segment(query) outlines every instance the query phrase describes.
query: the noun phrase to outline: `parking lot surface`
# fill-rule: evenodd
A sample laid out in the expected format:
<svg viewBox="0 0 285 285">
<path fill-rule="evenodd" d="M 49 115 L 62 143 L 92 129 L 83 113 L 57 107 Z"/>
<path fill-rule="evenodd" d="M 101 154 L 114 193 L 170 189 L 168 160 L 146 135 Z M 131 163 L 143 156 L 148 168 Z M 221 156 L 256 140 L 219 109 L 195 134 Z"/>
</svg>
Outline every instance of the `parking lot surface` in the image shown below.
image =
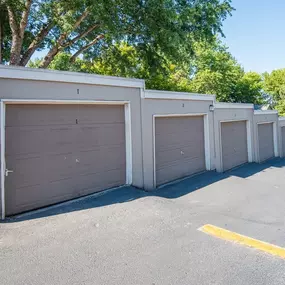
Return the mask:
<svg viewBox="0 0 285 285">
<path fill-rule="evenodd" d="M 28 284 L 90 284 L 126 285 L 143 284 L 156 285 L 177 284 L 181 285 L 198 284 L 227 284 L 235 285 L 256 284 L 260 285 L 285 284 L 285 259 L 270 255 L 258 250 L 216 238 L 198 230 L 203 225 L 210 224 L 285 248 L 285 206 L 285 160 L 277 159 L 263 164 L 249 164 L 224 174 L 209 172 L 166 186 L 154 192 L 149 193 L 130 187 L 120 188 L 98 197 L 92 196 L 83 199 L 8 219 L 0 224 L 0 268 L 1 284 L 9 285 Z"/>
</svg>

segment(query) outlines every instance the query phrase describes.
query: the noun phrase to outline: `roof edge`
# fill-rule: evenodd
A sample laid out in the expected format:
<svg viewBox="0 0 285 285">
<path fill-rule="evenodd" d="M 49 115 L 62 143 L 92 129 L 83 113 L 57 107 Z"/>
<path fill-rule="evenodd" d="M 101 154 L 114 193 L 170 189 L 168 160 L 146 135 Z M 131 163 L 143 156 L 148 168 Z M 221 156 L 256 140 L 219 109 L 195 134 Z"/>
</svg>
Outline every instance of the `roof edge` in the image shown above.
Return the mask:
<svg viewBox="0 0 285 285">
<path fill-rule="evenodd" d="M 122 87 L 145 88 L 145 80 L 139 79 L 128 78 L 112 76 L 108 76 L 93 74 L 77 72 L 62 71 L 31 68 L 15 66 L 0 65 L 0 78 L 13 79 L 30 80 L 43 81 L 58 82 L 73 83 L 101 85 L 105 85 Z"/>
<path fill-rule="evenodd" d="M 270 114 L 274 115 L 278 115 L 278 111 L 276 110 L 255 110 L 254 113 L 254 115 L 270 115 Z"/>
<path fill-rule="evenodd" d="M 215 95 L 199 94 L 195 93 L 181 92 L 168 91 L 156 90 L 145 90 L 144 94 L 142 94 L 142 98 L 147 99 L 152 99 L 171 100 L 187 100 L 206 101 L 215 101 Z"/>
<path fill-rule="evenodd" d="M 241 103 L 230 103 L 220 102 L 216 102 L 215 104 L 215 108 L 218 109 L 252 109 L 252 110 L 254 109 L 254 105 L 253 104 Z"/>
</svg>

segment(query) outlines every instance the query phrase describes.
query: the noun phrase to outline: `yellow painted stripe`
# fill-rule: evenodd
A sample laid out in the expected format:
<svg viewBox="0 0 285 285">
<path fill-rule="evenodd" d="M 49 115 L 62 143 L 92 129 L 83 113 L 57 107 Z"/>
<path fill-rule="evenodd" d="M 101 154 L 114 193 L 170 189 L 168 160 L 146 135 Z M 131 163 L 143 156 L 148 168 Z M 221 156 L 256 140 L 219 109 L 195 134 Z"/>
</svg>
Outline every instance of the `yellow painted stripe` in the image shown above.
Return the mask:
<svg viewBox="0 0 285 285">
<path fill-rule="evenodd" d="M 235 242 L 244 245 L 263 251 L 272 255 L 278 256 L 282 258 L 285 258 L 285 248 L 273 245 L 269 243 L 258 240 L 227 230 L 217 227 L 213 225 L 207 224 L 200 228 L 200 230 L 206 233 L 224 240 Z"/>
</svg>

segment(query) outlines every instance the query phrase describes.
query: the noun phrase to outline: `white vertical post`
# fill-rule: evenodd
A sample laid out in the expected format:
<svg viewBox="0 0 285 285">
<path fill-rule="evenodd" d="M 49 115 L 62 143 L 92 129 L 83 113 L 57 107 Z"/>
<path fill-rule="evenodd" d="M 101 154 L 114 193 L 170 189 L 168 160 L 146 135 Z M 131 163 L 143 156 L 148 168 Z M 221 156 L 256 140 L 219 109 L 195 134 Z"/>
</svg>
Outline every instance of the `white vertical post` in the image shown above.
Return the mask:
<svg viewBox="0 0 285 285">
<path fill-rule="evenodd" d="M 209 119 L 209 115 L 204 115 L 204 135 L 205 153 L 205 160 L 206 170 L 211 170 L 211 158 L 210 141 L 210 136 Z"/>
<path fill-rule="evenodd" d="M 5 168 L 6 170 L 5 163 L 5 116 L 5 104 L 2 100 L 0 103 L 1 127 L 0 125 L 1 146 L 1 210 L 2 208 L 1 215 L 1 219 L 5 219 Z"/>
<path fill-rule="evenodd" d="M 155 189 L 157 187 L 156 182 L 156 149 L 155 132 L 155 121 L 156 117 L 157 116 L 153 115 L 152 120 L 152 136 L 153 144 L 152 148 L 153 154 L 153 183 Z"/>
<path fill-rule="evenodd" d="M 273 133 L 274 149 L 274 153 L 275 157 L 278 157 L 279 156 L 278 141 L 278 122 L 274 122 L 273 125 Z"/>
<path fill-rule="evenodd" d="M 131 125 L 131 110 L 130 103 L 128 103 L 124 105 L 125 107 L 125 131 L 126 151 L 126 183 L 127 185 L 131 185 L 132 183 L 132 144 Z"/>
<path fill-rule="evenodd" d="M 249 120 L 246 121 L 247 133 L 247 140 L 248 156 L 248 161 L 249 163 L 253 162 L 253 157 L 252 140 L 251 123 L 251 121 Z"/>
</svg>

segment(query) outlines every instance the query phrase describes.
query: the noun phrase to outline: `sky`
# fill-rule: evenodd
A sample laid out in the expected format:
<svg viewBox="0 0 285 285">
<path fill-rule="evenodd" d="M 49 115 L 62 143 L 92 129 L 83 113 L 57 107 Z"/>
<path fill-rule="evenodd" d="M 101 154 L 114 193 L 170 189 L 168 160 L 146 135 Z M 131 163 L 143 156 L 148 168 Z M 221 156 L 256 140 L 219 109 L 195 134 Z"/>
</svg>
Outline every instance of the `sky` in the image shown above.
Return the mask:
<svg viewBox="0 0 285 285">
<path fill-rule="evenodd" d="M 285 0 L 232 0 L 232 6 L 237 10 L 232 13 L 232 17 L 225 20 L 223 30 L 226 37 L 223 41 L 229 48 L 229 50 L 242 66 L 244 67 L 245 71 L 270 72 L 275 69 L 285 68 Z"/>
</svg>

